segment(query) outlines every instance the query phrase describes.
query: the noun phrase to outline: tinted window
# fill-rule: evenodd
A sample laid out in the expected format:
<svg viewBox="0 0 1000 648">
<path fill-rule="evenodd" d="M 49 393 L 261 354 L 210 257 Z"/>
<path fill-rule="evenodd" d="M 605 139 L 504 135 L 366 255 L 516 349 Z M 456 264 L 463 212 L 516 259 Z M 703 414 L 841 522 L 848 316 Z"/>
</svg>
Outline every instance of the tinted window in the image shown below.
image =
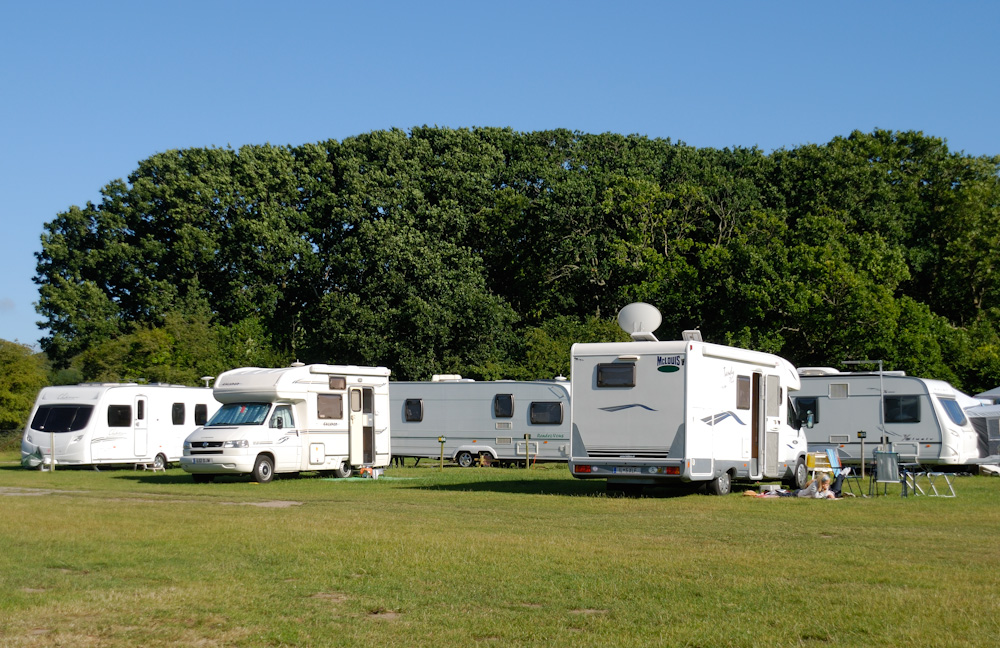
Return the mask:
<svg viewBox="0 0 1000 648">
<path fill-rule="evenodd" d="M 173 403 L 171 412 L 173 425 L 183 425 L 185 420 L 185 403 Z"/>
<path fill-rule="evenodd" d="M 561 424 L 563 420 L 563 404 L 560 402 L 532 402 L 530 405 L 530 423 L 535 424 Z"/>
<path fill-rule="evenodd" d="M 514 410 L 514 400 L 512 394 L 497 394 L 494 399 L 494 415 L 499 418 L 509 418 L 513 416 Z"/>
<path fill-rule="evenodd" d="M 749 376 L 737 376 L 737 409 L 747 410 L 751 408 L 751 397 L 752 393 L 751 386 L 751 380 Z"/>
<path fill-rule="evenodd" d="M 109 405 L 107 418 L 109 427 L 130 427 L 132 423 L 132 410 L 130 405 Z"/>
<path fill-rule="evenodd" d="M 634 363 L 610 363 L 597 365 L 597 387 L 601 388 L 608 387 L 634 387 L 636 382 L 635 380 L 636 372 Z"/>
<path fill-rule="evenodd" d="M 346 390 L 346 377 L 340 376 L 329 376 L 328 384 L 329 390 Z"/>
<path fill-rule="evenodd" d="M 819 417 L 818 398 L 814 397 L 798 397 L 795 399 L 797 408 L 799 419 L 804 422 L 809 412 L 812 412 L 813 416 L 813 423 L 815 424 L 819 422 Z"/>
<path fill-rule="evenodd" d="M 319 419 L 342 419 L 344 411 L 343 408 L 343 396 L 339 394 L 319 394 L 317 397 L 317 414 Z"/>
<path fill-rule="evenodd" d="M 272 428 L 290 428 L 294 427 L 294 423 L 292 415 L 291 407 L 287 405 L 276 406 L 272 415 L 269 426 Z"/>
<path fill-rule="evenodd" d="M 954 399 L 944 398 L 939 398 L 939 402 L 941 403 L 952 422 L 958 425 L 964 425 L 967 421 L 962 408 Z"/>
<path fill-rule="evenodd" d="M 916 423 L 920 422 L 920 407 L 919 396 L 884 396 L 885 416 L 885 422 L 890 423 Z"/>
<path fill-rule="evenodd" d="M 194 412 L 194 425 L 204 425 L 207 420 L 207 405 L 203 404 L 196 404 Z"/>
<path fill-rule="evenodd" d="M 410 422 L 420 422 L 423 418 L 423 407 L 421 399 L 406 399 L 404 403 L 404 420 Z"/>
<path fill-rule="evenodd" d="M 38 408 L 31 422 L 31 429 L 48 432 L 66 432 L 79 431 L 86 427 L 93 410 L 93 406 L 42 406 Z"/>
</svg>

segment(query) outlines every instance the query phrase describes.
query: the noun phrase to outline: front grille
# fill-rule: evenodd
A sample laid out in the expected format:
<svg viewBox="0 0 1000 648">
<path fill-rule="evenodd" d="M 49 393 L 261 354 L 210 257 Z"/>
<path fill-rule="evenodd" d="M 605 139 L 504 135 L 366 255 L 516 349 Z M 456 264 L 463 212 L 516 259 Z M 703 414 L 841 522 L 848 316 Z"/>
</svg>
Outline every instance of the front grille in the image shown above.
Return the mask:
<svg viewBox="0 0 1000 648">
<path fill-rule="evenodd" d="M 225 453 L 221 449 L 217 450 L 209 450 L 191 449 L 190 452 L 191 456 L 198 455 L 221 455 Z"/>
</svg>

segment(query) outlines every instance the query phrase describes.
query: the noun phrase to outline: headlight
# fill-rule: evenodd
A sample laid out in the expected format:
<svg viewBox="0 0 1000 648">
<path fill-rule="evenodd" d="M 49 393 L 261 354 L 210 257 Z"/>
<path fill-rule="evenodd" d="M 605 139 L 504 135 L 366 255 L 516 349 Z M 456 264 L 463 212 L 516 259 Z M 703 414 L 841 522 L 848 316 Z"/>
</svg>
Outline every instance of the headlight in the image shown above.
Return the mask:
<svg viewBox="0 0 1000 648">
<path fill-rule="evenodd" d="M 226 441 L 222 444 L 224 448 L 248 448 L 249 446 L 248 440 L 244 439 L 234 440 Z"/>
<path fill-rule="evenodd" d="M 183 449 L 187 450 L 190 449 L 191 449 L 191 443 L 192 442 L 185 440 L 183 444 Z"/>
</svg>

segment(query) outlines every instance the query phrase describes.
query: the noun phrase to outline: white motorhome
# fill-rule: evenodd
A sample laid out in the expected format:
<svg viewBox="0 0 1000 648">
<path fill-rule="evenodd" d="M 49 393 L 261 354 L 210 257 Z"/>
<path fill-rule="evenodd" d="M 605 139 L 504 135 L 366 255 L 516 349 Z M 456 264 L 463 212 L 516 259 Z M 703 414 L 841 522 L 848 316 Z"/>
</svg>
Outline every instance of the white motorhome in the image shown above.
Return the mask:
<svg viewBox="0 0 1000 648">
<path fill-rule="evenodd" d="M 355 467 L 385 467 L 390 462 L 389 370 L 385 368 L 318 364 L 297 365 L 276 369 L 242 368 L 225 372 L 218 377 L 214 389 L 215 398 L 224 405 L 205 425 L 192 433 L 185 442 L 181 465 L 197 482 L 211 481 L 218 474 L 250 474 L 256 482 L 268 483 L 275 473 L 296 473 L 302 471 L 328 471 L 339 477 L 348 477 Z"/>
<path fill-rule="evenodd" d="M 55 465 L 77 466 L 148 463 L 160 468 L 181 458 L 184 439 L 198 426 L 203 424 L 220 407 L 209 388 L 171 385 L 126 383 L 88 383 L 79 385 L 46 387 L 39 392 L 21 442 L 22 465 L 29 468 L 50 465 L 54 454 Z"/>
<path fill-rule="evenodd" d="M 843 372 L 827 367 L 805 367 L 798 369 L 802 384 L 795 401 L 811 451 L 836 447 L 845 463 L 861 463 L 861 449 L 864 442 L 864 460 L 871 460 L 873 450 L 892 448 L 902 460 L 931 465 L 963 465 L 976 463 L 981 455 L 979 437 L 963 409 L 963 399 L 969 398 L 946 382 L 909 376 L 900 371 L 868 372 Z M 864 438 L 859 438 L 858 432 L 864 432 Z"/>
<path fill-rule="evenodd" d="M 659 483 L 705 481 L 713 494 L 728 494 L 733 481 L 783 480 L 795 487 L 802 487 L 807 479 L 805 435 L 791 421 L 789 394 L 799 388 L 799 378 L 792 365 L 780 357 L 766 353 L 702 342 L 699 331 L 687 331 L 682 341 L 658 341 L 652 333 L 660 324 L 660 314 L 649 304 L 629 304 L 619 314 L 619 325 L 633 336 L 631 342 L 573 344 L 572 351 L 572 439 L 569 465 L 574 478 L 607 480 L 609 490 L 626 490 Z"/>
<path fill-rule="evenodd" d="M 483 462 L 506 464 L 541 461 L 567 461 L 569 457 L 570 431 L 570 386 L 565 379 L 529 381 L 474 381 L 455 375 L 444 375 L 422 382 L 394 382 L 390 384 L 393 454 L 397 457 L 440 458 L 443 453 L 440 438 L 444 438 L 443 454 L 463 467 L 471 466 L 478 457 Z"/>
</svg>

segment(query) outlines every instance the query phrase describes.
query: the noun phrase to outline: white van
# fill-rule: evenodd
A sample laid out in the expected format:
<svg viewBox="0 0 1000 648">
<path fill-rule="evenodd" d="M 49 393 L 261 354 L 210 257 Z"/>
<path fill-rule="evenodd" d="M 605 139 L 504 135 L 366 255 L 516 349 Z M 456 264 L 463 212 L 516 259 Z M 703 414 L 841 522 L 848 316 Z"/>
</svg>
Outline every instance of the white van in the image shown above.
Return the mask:
<svg viewBox="0 0 1000 648">
<path fill-rule="evenodd" d="M 477 458 L 484 462 L 504 464 L 531 462 L 566 462 L 569 457 L 570 431 L 570 386 L 565 379 L 529 381 L 475 381 L 450 374 L 437 376 L 430 381 L 390 383 L 393 455 L 398 457 L 439 458 L 443 450 L 439 438 L 444 438 L 443 455 L 463 467 L 471 466 Z"/>
<path fill-rule="evenodd" d="M 318 364 L 296 366 L 274 369 L 242 368 L 224 372 L 216 381 L 213 394 L 223 405 L 203 427 L 196 430 L 185 441 L 181 467 L 200 482 L 211 481 L 218 474 L 249 474 L 259 483 L 270 482 L 275 473 L 296 473 L 302 471 L 328 471 L 340 477 L 349 476 L 355 467 L 384 467 L 390 463 L 389 370 L 385 368 Z"/>
<path fill-rule="evenodd" d="M 88 383 L 70 386 L 43 387 L 36 400 L 21 442 L 22 465 L 29 468 L 50 465 L 54 454 L 55 465 L 72 466 L 149 463 L 159 469 L 180 458 L 184 439 L 198 426 L 203 424 L 220 407 L 209 388 L 170 385 L 126 383 Z"/>
<path fill-rule="evenodd" d="M 977 463 L 982 454 L 979 437 L 962 406 L 969 398 L 946 382 L 908 376 L 902 371 L 871 372 L 843 372 L 827 367 L 803 367 L 798 370 L 801 377 L 801 389 L 794 398 L 811 450 L 821 450 L 836 447 L 845 463 L 858 463 L 862 461 L 860 432 L 864 432 L 864 460 L 871 460 L 873 450 L 887 447 L 899 453 L 902 460 L 931 465 L 964 465 Z"/>
<path fill-rule="evenodd" d="M 681 341 L 658 341 L 652 333 L 660 323 L 659 313 L 649 304 L 630 304 L 619 315 L 619 324 L 634 337 L 632 342 L 574 344 L 572 348 L 572 434 L 570 466 L 572 476 L 582 479 L 607 479 L 609 490 L 631 490 L 658 483 L 706 481 L 712 494 L 729 494 L 733 480 L 755 481 L 781 478 L 794 487 L 803 487 L 807 479 L 805 435 L 789 422 L 789 394 L 799 389 L 799 377 L 790 362 L 771 354 L 702 342 L 698 331 L 686 332 Z"/>
</svg>

